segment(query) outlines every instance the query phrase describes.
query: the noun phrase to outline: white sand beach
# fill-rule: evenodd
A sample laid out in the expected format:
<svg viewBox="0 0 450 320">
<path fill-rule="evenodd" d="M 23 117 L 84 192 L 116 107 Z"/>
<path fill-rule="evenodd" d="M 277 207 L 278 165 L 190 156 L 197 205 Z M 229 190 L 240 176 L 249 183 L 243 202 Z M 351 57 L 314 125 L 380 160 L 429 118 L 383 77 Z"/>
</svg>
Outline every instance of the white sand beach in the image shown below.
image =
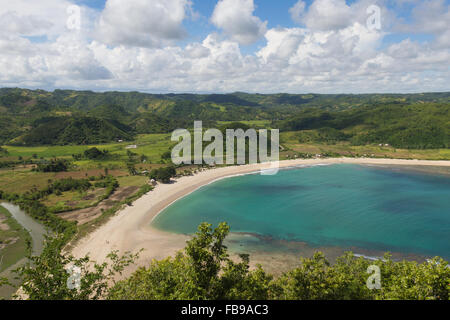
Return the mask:
<svg viewBox="0 0 450 320">
<path fill-rule="evenodd" d="M 216 180 L 231 176 L 255 172 L 267 167 L 267 164 L 247 165 L 223 167 L 202 171 L 195 175 L 178 178 L 172 184 L 158 184 L 155 189 L 134 202 L 132 206 L 128 206 L 119 212 L 106 223 L 84 238 L 80 240 L 71 251 L 77 258 L 88 254 L 94 261 L 103 262 L 110 251 L 117 250 L 121 253 L 128 251 L 135 252 L 144 249 L 137 264 L 139 266 L 147 265 L 152 259 L 161 259 L 171 255 L 184 247 L 188 236 L 163 232 L 150 226 L 152 219 L 173 202 L 203 186 Z M 342 163 L 355 164 L 390 165 L 429 166 L 450 166 L 450 161 L 401 160 L 397 159 L 342 158 L 334 159 L 308 159 L 288 160 L 279 162 L 280 169 L 292 166 Z M 129 270 L 123 275 L 125 276 L 134 270 Z"/>
</svg>

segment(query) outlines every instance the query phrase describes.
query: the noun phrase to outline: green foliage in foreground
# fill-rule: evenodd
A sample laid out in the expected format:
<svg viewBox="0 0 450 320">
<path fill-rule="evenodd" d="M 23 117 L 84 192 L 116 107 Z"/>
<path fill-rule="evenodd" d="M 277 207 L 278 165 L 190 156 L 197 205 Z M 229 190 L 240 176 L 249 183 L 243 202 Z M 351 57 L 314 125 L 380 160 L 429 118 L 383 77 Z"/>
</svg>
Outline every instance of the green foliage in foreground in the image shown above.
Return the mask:
<svg viewBox="0 0 450 320">
<path fill-rule="evenodd" d="M 201 224 L 195 237 L 187 243 L 187 247 L 173 258 L 152 262 L 148 268 L 140 268 L 128 279 L 118 282 L 109 292 L 109 299 L 262 299 L 291 299 L 295 300 L 336 299 L 436 299 L 449 300 L 449 292 L 450 270 L 447 266 L 447 262 L 440 258 L 421 264 L 406 261 L 393 262 L 387 254 L 383 260 L 369 261 L 361 257 L 357 258 L 351 253 L 347 253 L 332 266 L 319 251 L 310 259 L 301 258 L 301 266 L 276 279 L 259 266 L 254 270 L 249 270 L 249 256 L 242 254 L 240 262 L 235 262 L 230 259 L 223 242 L 230 228 L 223 222 L 214 231 L 209 224 Z M 366 285 L 369 275 L 366 271 L 370 265 L 378 265 L 381 270 L 381 290 L 369 290 Z"/>
<path fill-rule="evenodd" d="M 230 260 L 223 242 L 230 229 L 226 224 L 222 224 L 212 232 L 210 225 L 202 224 L 194 238 L 187 243 L 184 253 L 180 252 L 175 258 L 170 258 L 160 261 L 153 261 L 149 268 L 141 268 L 134 273 L 131 278 L 120 282 L 112 288 L 109 294 L 110 299 L 197 299 L 201 300 L 208 299 L 268 299 L 268 287 L 272 278 L 259 268 L 255 271 L 249 271 L 248 264 L 248 256 L 242 256 L 242 262 L 236 263 Z"/>
<path fill-rule="evenodd" d="M 126 266 L 130 264 L 137 258 L 137 254 L 133 255 L 128 253 L 121 257 L 117 256 L 117 252 L 112 252 L 108 256 L 109 263 L 98 264 L 91 261 L 87 255 L 79 260 L 68 254 L 61 253 L 63 246 L 65 242 L 64 238 L 56 237 L 58 238 L 47 238 L 47 242 L 43 252 L 40 256 L 30 256 L 28 262 L 20 267 L 15 271 L 22 280 L 22 291 L 28 299 L 35 300 L 77 300 L 98 299 L 102 297 L 107 291 L 110 281 L 113 281 L 114 276 L 121 273 Z M 70 267 L 74 267 L 79 268 L 77 272 L 70 271 Z"/>
<path fill-rule="evenodd" d="M 276 278 L 265 272 L 260 265 L 251 271 L 249 264 L 249 255 L 241 255 L 239 263 L 230 258 L 224 241 L 229 232 L 228 224 L 223 223 L 213 230 L 210 224 L 203 223 L 199 226 L 198 231 L 187 244 L 186 248 L 175 256 L 159 261 L 153 260 L 148 267 L 141 267 L 127 279 L 113 283 L 114 276 L 121 273 L 125 267 L 136 261 L 138 254 L 127 253 L 120 258 L 115 251 L 109 255 L 110 262 L 99 265 L 90 261 L 88 256 L 78 260 L 70 255 L 61 253 L 63 238 L 49 239 L 43 253 L 38 257 L 30 257 L 30 262 L 16 271 L 23 280 L 22 291 L 30 299 L 80 299 L 169 300 L 175 299 L 204 300 L 218 299 L 225 300 L 282 299 L 295 300 L 362 299 L 449 300 L 450 269 L 447 262 L 437 257 L 428 262 L 420 264 L 406 261 L 393 262 L 387 253 L 383 260 L 371 261 L 348 253 L 338 259 L 334 265 L 330 264 L 320 251 L 311 258 L 302 258 L 300 266 Z M 367 283 L 370 275 L 367 270 L 370 265 L 379 266 L 381 273 L 381 289 L 368 290 Z M 75 265 L 81 269 L 80 289 L 70 289 L 67 283 L 72 281 L 67 270 L 68 265 Z M 112 287 L 107 285 L 113 281 Z"/>
</svg>

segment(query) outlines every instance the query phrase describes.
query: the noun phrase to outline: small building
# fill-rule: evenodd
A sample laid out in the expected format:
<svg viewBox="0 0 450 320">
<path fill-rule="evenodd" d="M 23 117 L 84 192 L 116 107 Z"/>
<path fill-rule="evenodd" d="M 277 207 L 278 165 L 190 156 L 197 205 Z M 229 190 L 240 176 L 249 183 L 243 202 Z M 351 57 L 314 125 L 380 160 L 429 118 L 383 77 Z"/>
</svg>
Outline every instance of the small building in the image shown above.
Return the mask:
<svg viewBox="0 0 450 320">
<path fill-rule="evenodd" d="M 137 149 L 137 145 L 129 145 L 124 148 L 126 149 Z"/>
</svg>

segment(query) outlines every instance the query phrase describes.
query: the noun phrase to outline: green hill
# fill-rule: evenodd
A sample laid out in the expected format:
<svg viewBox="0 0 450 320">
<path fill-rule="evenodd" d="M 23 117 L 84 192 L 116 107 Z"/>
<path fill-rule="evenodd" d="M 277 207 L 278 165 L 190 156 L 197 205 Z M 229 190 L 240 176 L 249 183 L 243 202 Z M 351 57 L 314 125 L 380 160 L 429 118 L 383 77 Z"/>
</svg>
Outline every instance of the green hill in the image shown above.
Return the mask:
<svg viewBox="0 0 450 320">
<path fill-rule="evenodd" d="M 1 88 L 0 93 L 0 143 L 33 145 L 44 144 L 86 144 L 130 139 L 137 133 L 166 133 L 178 128 L 190 128 L 194 120 L 203 120 L 207 126 L 216 126 L 218 121 L 246 121 L 265 120 L 273 127 L 279 128 L 283 131 L 299 131 L 299 140 L 306 141 L 332 142 L 346 140 L 355 144 L 378 143 L 389 143 L 395 146 L 410 148 L 448 148 L 450 93 L 392 94 L 364 94 L 360 95 L 340 94 L 325 95 L 317 94 L 251 94 L 239 92 L 227 94 L 154 94 L 135 92 L 101 92 L 65 90 L 46 91 L 15 88 Z"/>
<path fill-rule="evenodd" d="M 101 119 L 85 117 L 79 118 L 63 117 L 57 118 L 49 118 L 45 121 L 25 134 L 11 141 L 12 145 L 60 145 L 75 144 L 79 145 L 103 143 L 120 139 L 123 140 L 131 140 L 134 136 L 130 133 L 132 129 L 121 124 L 119 129 L 118 122 Z"/>
<path fill-rule="evenodd" d="M 350 141 L 356 145 L 362 145 L 374 143 L 387 144 L 400 148 L 428 149 L 435 148 L 450 148 L 450 104 L 434 103 L 423 103 L 410 105 L 383 105 L 370 108 L 366 107 L 351 110 L 330 112 L 314 109 L 305 110 L 292 119 L 275 122 L 274 126 L 283 131 L 298 131 L 299 142 L 324 142 L 333 143 L 339 141 Z"/>
</svg>

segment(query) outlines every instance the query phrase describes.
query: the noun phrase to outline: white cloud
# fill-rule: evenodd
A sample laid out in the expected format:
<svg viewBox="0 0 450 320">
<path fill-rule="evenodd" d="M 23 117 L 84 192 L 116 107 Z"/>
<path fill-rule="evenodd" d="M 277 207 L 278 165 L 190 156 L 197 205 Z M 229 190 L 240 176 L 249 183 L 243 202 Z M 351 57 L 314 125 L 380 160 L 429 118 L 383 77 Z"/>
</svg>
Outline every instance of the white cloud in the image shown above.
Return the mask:
<svg viewBox="0 0 450 320">
<path fill-rule="evenodd" d="M 62 33 L 66 31 L 67 9 L 73 3 L 65 0 L 46 0 L 38 1 L 17 0 L 13 1 L 3 1 L 0 7 L 0 33 L 12 35 L 33 36 L 39 36 L 44 35 L 51 37 Z"/>
<path fill-rule="evenodd" d="M 351 8 L 347 5 L 345 0 L 315 0 L 309 7 L 307 11 L 305 11 L 305 4 L 300 0 L 291 10 L 291 15 L 295 13 L 294 21 L 305 24 L 309 28 L 316 30 L 332 30 L 344 28 L 351 24 L 352 24 L 352 13 Z"/>
<path fill-rule="evenodd" d="M 450 29 L 449 29 L 445 31 L 438 35 L 437 34 L 435 45 L 439 48 L 450 48 Z"/>
<path fill-rule="evenodd" d="M 10 11 L 4 13 L 0 15 L 0 29 L 3 33 L 25 35 L 32 35 L 43 34 L 53 26 L 53 23 L 38 16 L 34 15 L 23 16 L 19 16 L 16 11 Z"/>
<path fill-rule="evenodd" d="M 200 39 L 185 41 L 181 44 L 174 41 L 184 34 L 182 23 L 192 9 L 188 1 L 176 0 L 131 1 L 141 11 L 137 13 L 127 1 L 108 1 L 109 5 L 103 12 L 93 12 L 83 7 L 82 32 L 69 31 L 65 25 L 67 18 L 66 8 L 72 3 L 61 0 L 41 0 L 41 11 L 34 11 L 38 7 L 33 0 L 28 8 L 25 4 L 30 1 L 19 1 L 0 7 L 0 24 L 0 86 L 28 86 L 45 88 L 64 87 L 87 89 L 135 90 L 159 92 L 220 92 L 244 91 L 257 92 L 319 92 L 323 93 L 348 92 L 448 91 L 450 57 L 448 28 L 444 24 L 448 8 L 444 6 L 430 8 L 421 16 L 417 8 L 414 20 L 419 29 L 423 19 L 438 20 L 428 25 L 426 30 L 435 36 L 435 41 L 425 43 L 408 39 L 381 46 L 388 29 L 369 31 L 366 26 L 366 9 L 373 0 L 359 0 L 349 5 L 337 0 L 316 0 L 308 8 L 300 1 L 289 11 L 294 20 L 299 17 L 297 28 L 272 28 L 267 30 L 266 24 L 254 15 L 254 1 L 239 1 L 223 0 L 216 5 L 212 20 L 224 33 L 211 33 Z M 257 40 L 262 36 L 266 42 L 253 54 L 244 54 L 239 45 Z M 48 41 L 34 42 L 26 36 L 47 35 Z M 92 37 L 99 34 L 87 32 L 97 26 L 106 37 Z M 384 26 L 391 18 L 390 13 L 382 7 Z M 342 7 L 336 11 L 327 10 L 338 5 Z M 348 21 L 341 18 L 347 15 L 351 17 Z M 149 19 L 157 13 L 157 18 Z"/>
<path fill-rule="evenodd" d="M 287 59 L 291 57 L 297 50 L 304 39 L 306 34 L 306 30 L 299 28 L 277 28 L 277 29 L 269 29 L 265 36 L 267 41 L 267 45 L 258 52 L 257 51 L 257 56 L 261 57 L 266 63 L 270 60 L 278 60 L 282 63 L 288 63 Z"/>
<path fill-rule="evenodd" d="M 300 0 L 294 5 L 294 6 L 289 9 L 289 12 L 293 21 L 299 24 L 301 24 L 304 17 L 305 10 L 306 6 L 306 4 L 304 1 Z"/>
<path fill-rule="evenodd" d="M 211 21 L 215 26 L 221 29 L 234 40 L 242 44 L 250 44 L 256 41 L 264 35 L 267 26 L 267 22 L 263 22 L 257 17 L 253 15 L 255 8 L 253 0 L 219 0 L 214 10 Z"/>
<path fill-rule="evenodd" d="M 408 23 L 402 22 L 398 22 L 395 26 L 395 31 L 406 33 L 429 34 L 434 36 L 434 40 L 433 45 L 439 48 L 450 48 L 450 4 L 443 0 L 429 0 L 418 3 L 412 10 L 412 21 Z"/>
<path fill-rule="evenodd" d="M 206 57 L 210 54 L 210 49 L 209 49 L 201 44 L 197 43 L 193 43 L 186 46 L 185 51 L 187 57 L 194 59 L 198 59 Z"/>
<path fill-rule="evenodd" d="M 311 30 L 322 31 L 341 30 L 358 23 L 365 26 L 369 17 L 367 10 L 369 7 L 377 6 L 380 10 L 380 18 L 381 28 L 386 31 L 391 27 L 393 16 L 392 12 L 384 4 L 388 0 L 379 0 L 374 2 L 373 0 L 361 0 L 353 2 L 349 6 L 345 0 L 314 0 L 308 8 L 303 0 L 299 0 L 294 6 L 289 9 L 292 20 L 298 24 L 302 25 Z"/>
<path fill-rule="evenodd" d="M 0 35 L 0 81 L 7 85 L 12 82 L 21 87 L 31 82 L 43 87 L 50 86 L 54 86 L 58 83 L 87 83 L 91 80 L 100 80 L 111 79 L 113 76 L 108 69 L 104 67 L 100 61 L 96 60 L 93 52 L 89 47 L 87 42 L 76 33 L 59 36 L 54 42 L 46 43 L 33 43 L 27 39 L 15 36 L 4 37 Z"/>
<path fill-rule="evenodd" d="M 123 45 L 143 47 L 157 47 L 171 40 L 181 39 L 185 34 L 182 23 L 186 17 L 190 7 L 190 2 L 186 0 L 107 0 L 105 7 L 101 15 L 98 27 L 98 39 L 106 43 L 116 45 Z"/>
<path fill-rule="evenodd" d="M 440 34 L 450 29 L 450 4 L 443 0 L 427 0 L 429 1 L 424 1 L 414 8 L 412 14 L 414 19 L 413 24 L 411 29 L 416 32 L 423 33 L 427 33 Z"/>
</svg>

